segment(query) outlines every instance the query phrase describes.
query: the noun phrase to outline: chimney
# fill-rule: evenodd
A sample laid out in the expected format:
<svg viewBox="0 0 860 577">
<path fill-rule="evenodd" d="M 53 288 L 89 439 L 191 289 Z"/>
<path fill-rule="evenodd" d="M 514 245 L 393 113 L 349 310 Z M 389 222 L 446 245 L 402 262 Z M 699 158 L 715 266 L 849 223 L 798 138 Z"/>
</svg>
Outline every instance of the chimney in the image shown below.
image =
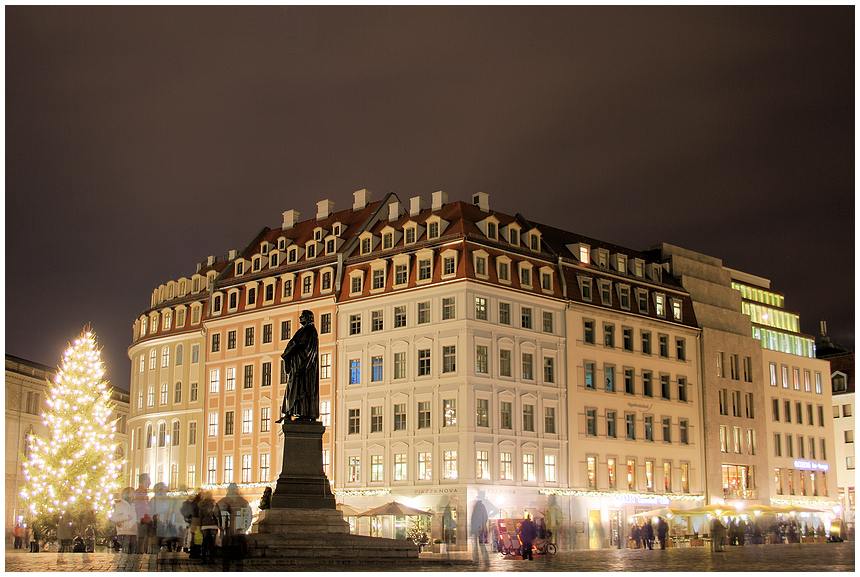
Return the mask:
<svg viewBox="0 0 860 577">
<path fill-rule="evenodd" d="M 283 213 L 283 220 L 282 229 L 291 229 L 297 223 L 299 216 L 299 212 L 295 210 L 289 210 L 284 212 Z"/>
<path fill-rule="evenodd" d="M 316 220 L 323 220 L 329 217 L 335 202 L 327 199 L 318 202 L 317 205 L 318 209 L 317 210 Z"/>
<path fill-rule="evenodd" d="M 826 336 L 826 322 L 825 320 L 821 320 L 820 323 L 821 334 L 822 336 Z"/>
<path fill-rule="evenodd" d="M 410 216 L 414 217 L 418 215 L 425 207 L 423 198 L 419 196 L 410 198 Z"/>
<path fill-rule="evenodd" d="M 207 266 L 212 266 L 215 262 L 215 258 L 217 258 L 213 255 L 211 255 L 207 257 Z"/>
<path fill-rule="evenodd" d="M 479 207 L 481 211 L 485 212 L 489 212 L 489 194 L 482 192 L 478 192 L 473 195 L 473 204 Z"/>
<path fill-rule="evenodd" d="M 399 218 L 403 211 L 403 205 L 398 201 L 389 204 L 389 222 L 393 222 Z"/>
<path fill-rule="evenodd" d="M 229 251 L 228 256 L 228 260 L 233 260 L 236 258 L 238 251 L 235 249 L 233 249 Z"/>
<path fill-rule="evenodd" d="M 366 207 L 369 201 L 371 196 L 371 192 L 366 189 L 362 189 L 354 192 L 354 201 L 353 210 L 360 210 Z"/>
<path fill-rule="evenodd" d="M 448 194 L 443 191 L 437 191 L 431 194 L 432 201 L 432 205 L 431 207 L 433 211 L 437 211 L 442 208 L 443 205 L 447 203 L 448 199 Z"/>
</svg>

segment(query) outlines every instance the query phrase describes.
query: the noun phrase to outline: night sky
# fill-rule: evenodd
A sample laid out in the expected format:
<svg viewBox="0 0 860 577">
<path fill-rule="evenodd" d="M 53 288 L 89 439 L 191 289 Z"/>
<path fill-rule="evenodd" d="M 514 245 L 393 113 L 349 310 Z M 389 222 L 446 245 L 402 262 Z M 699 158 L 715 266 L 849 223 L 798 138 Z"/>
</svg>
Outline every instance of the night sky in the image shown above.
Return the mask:
<svg viewBox="0 0 860 577">
<path fill-rule="evenodd" d="M 726 266 L 771 279 L 773 289 L 786 293 L 786 307 L 800 313 L 802 331 L 817 336 L 822 317 L 833 341 L 854 348 L 854 6 L 831 7 L 250 7 L 6 7 L 6 353 L 54 367 L 86 322 L 96 330 L 112 384 L 128 389 L 133 320 L 149 307 L 151 291 L 163 282 L 194 274 L 197 262 L 244 247 L 262 227 L 280 227 L 284 210 L 297 209 L 303 219 L 315 217 L 317 200 L 332 199 L 338 211 L 352 206 L 352 191 L 367 187 L 378 201 L 390 191 L 404 199 L 444 189 L 452 200 L 469 201 L 474 191 L 490 194 L 490 208 L 636 250 L 667 242 L 721 258 Z"/>
</svg>

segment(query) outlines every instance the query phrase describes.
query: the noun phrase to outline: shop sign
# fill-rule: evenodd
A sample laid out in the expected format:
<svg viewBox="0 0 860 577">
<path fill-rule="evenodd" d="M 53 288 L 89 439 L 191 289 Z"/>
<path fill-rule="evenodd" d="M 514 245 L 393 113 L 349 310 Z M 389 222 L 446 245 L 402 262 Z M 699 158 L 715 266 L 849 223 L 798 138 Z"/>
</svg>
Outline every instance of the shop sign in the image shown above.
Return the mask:
<svg viewBox="0 0 860 577">
<path fill-rule="evenodd" d="M 651 504 L 670 505 L 670 499 L 666 497 L 657 495 L 641 495 L 631 494 L 619 494 L 613 497 L 613 501 L 629 504 Z"/>
<path fill-rule="evenodd" d="M 425 489 L 415 489 L 412 493 L 416 495 L 423 494 L 452 494 L 459 493 L 459 488 L 429 488 Z"/>
<path fill-rule="evenodd" d="M 830 466 L 826 463 L 819 463 L 807 461 L 799 460 L 794 460 L 794 467 L 797 469 L 813 470 L 828 471 Z"/>
</svg>

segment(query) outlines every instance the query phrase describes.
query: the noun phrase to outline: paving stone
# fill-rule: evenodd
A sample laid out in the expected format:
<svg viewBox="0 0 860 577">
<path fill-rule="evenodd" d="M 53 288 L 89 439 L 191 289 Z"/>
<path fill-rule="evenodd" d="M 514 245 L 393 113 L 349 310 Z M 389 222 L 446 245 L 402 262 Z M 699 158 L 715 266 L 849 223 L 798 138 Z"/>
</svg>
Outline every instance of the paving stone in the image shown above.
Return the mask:
<svg viewBox="0 0 860 577">
<path fill-rule="evenodd" d="M 855 571 L 855 542 L 840 543 L 734 546 L 721 553 L 712 552 L 707 548 L 678 548 L 663 550 L 640 550 L 622 549 L 563 551 L 554 556 L 535 556 L 533 561 L 505 558 L 495 552 L 476 556 L 463 552 L 444 554 L 424 553 L 416 564 L 381 563 L 358 561 L 351 565 L 306 567 L 312 571 L 423 571 L 446 572 L 502 571 L 513 572 L 564 572 L 575 571 L 602 572 L 613 571 L 636 572 L 652 571 L 665 572 L 688 572 L 692 571 L 717 572 L 754 571 L 795 572 Z M 183 553 L 155 555 L 129 555 L 118 553 L 64 553 L 46 552 L 36 554 L 7 548 L 5 558 L 5 572 L 169 572 L 174 571 L 221 572 L 223 568 L 219 559 L 213 564 L 205 565 Z M 261 571 L 286 570 L 245 559 L 241 565 L 231 564 L 230 571 Z M 299 567 L 289 567 L 290 571 L 303 570 Z"/>
</svg>

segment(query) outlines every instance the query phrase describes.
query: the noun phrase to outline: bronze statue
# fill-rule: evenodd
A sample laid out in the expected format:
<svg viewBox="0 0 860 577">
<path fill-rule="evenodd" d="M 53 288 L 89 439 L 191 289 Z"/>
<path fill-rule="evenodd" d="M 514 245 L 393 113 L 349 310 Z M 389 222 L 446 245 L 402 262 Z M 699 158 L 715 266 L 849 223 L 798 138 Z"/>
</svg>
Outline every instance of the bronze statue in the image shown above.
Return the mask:
<svg viewBox="0 0 860 577">
<path fill-rule="evenodd" d="M 312 312 L 308 310 L 303 310 L 299 319 L 301 327 L 290 340 L 281 356 L 285 364 L 285 370 L 290 374 L 281 410 L 282 416 L 276 422 L 280 423 L 287 419 L 297 418 L 301 420 L 317 421 L 319 417 L 319 374 L 318 335 L 314 323 L 314 317 Z"/>
</svg>

